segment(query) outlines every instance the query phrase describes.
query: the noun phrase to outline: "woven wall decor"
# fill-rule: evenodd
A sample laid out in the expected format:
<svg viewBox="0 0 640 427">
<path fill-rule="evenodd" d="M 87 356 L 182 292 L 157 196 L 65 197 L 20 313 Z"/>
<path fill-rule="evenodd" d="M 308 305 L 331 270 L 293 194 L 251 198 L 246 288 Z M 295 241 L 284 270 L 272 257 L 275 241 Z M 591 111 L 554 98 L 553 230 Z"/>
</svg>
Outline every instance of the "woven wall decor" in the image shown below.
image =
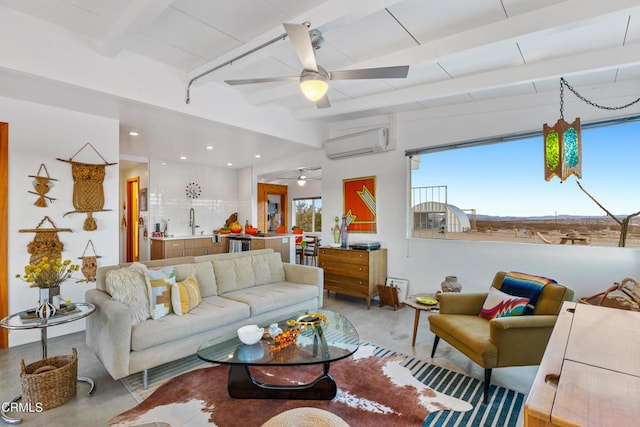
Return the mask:
<svg viewBox="0 0 640 427">
<path fill-rule="evenodd" d="M 104 209 L 104 193 L 103 184 L 106 166 L 114 165 L 118 163 L 108 163 L 100 154 L 91 143 L 87 143 L 69 159 L 56 159 L 64 162 L 71 163 L 72 167 L 72 174 L 74 182 L 73 197 L 73 205 L 76 210 L 65 213 L 63 216 L 74 213 L 86 213 L 87 217 L 84 222 L 83 229 L 86 231 L 93 231 L 97 229 L 97 225 L 93 216 L 93 212 L 108 211 L 111 209 Z M 92 164 L 77 162 L 72 159 L 88 146 L 92 148 L 104 162 L 103 164 Z"/>
<path fill-rule="evenodd" d="M 61 255 L 65 245 L 59 240 L 57 233 L 60 232 L 72 232 L 72 230 L 68 228 L 57 228 L 48 216 L 45 216 L 37 226 L 35 229 L 20 229 L 19 232 L 23 233 L 32 232 L 37 233 L 33 240 L 27 246 L 27 252 L 31 255 L 30 262 L 32 264 L 37 264 L 45 255 L 51 259 L 61 258 Z M 46 220 L 51 224 L 52 228 L 41 227 Z"/>
<path fill-rule="evenodd" d="M 40 207 L 47 207 L 47 200 L 52 201 L 56 200 L 56 199 L 46 195 L 50 190 L 53 186 L 53 181 L 58 181 L 55 179 L 50 177 L 48 173 L 47 169 L 44 163 L 40 165 L 38 170 L 37 175 L 29 175 L 27 176 L 34 179 L 32 183 L 35 191 L 28 191 L 29 193 L 34 194 L 39 196 L 38 198 L 34 203 L 35 206 Z M 41 173 L 44 168 L 45 176 Z"/>
<path fill-rule="evenodd" d="M 97 260 L 102 256 L 97 255 L 93 244 L 91 240 L 89 240 L 86 245 L 82 256 L 78 258 L 82 260 L 81 271 L 88 282 L 96 282 Z M 87 251 L 90 245 L 93 252 L 93 255 L 87 255 Z"/>
</svg>

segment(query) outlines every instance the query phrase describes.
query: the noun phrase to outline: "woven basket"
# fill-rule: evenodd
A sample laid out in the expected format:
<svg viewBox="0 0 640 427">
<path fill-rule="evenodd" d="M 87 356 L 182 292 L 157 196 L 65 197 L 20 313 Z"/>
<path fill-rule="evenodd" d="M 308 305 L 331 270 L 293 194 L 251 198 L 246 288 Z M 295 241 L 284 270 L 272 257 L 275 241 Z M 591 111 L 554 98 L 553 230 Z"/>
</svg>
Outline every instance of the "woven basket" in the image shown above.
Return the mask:
<svg viewBox="0 0 640 427">
<path fill-rule="evenodd" d="M 21 363 L 22 401 L 33 405 L 41 404 L 44 411 L 59 406 L 72 399 L 76 395 L 77 367 L 78 361 L 76 348 L 72 348 L 72 355 L 63 355 L 47 358 L 30 364 L 25 366 L 24 359 Z"/>
<path fill-rule="evenodd" d="M 605 291 L 591 296 L 579 298 L 580 303 L 598 306 L 634 311 L 640 311 L 640 299 L 638 296 L 638 291 L 640 285 L 636 279 L 628 277 L 623 279 L 621 283 L 616 283 Z M 633 283 L 633 287 L 628 286 L 627 283 Z M 613 292 L 619 292 L 616 294 Z"/>
</svg>

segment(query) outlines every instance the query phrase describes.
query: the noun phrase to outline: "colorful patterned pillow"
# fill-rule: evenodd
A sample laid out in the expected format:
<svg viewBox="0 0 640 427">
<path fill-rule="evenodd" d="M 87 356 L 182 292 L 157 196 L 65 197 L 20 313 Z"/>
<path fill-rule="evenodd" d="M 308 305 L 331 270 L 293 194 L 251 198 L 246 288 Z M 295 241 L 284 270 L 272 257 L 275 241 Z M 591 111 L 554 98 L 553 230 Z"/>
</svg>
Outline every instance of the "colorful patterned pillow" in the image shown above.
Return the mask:
<svg viewBox="0 0 640 427">
<path fill-rule="evenodd" d="M 171 300 L 174 313 L 180 315 L 187 313 L 201 303 L 202 300 L 198 283 L 195 276 L 191 276 L 186 279 L 173 285 L 171 291 Z"/>
<path fill-rule="evenodd" d="M 529 305 L 525 311 L 525 315 L 532 314 L 540 294 L 547 283 L 556 283 L 556 281 L 545 277 L 516 272 L 510 272 L 505 275 L 500 289 L 501 291 L 511 295 L 527 298 L 529 299 Z"/>
<path fill-rule="evenodd" d="M 171 313 L 172 308 L 171 299 L 171 288 L 176 282 L 176 277 L 174 267 L 166 267 L 159 269 L 151 269 L 147 270 L 147 287 L 150 303 L 150 310 L 152 319 L 158 319 Z"/>
<path fill-rule="evenodd" d="M 523 314 L 527 306 L 529 299 L 515 296 L 507 294 L 495 288 L 491 287 L 490 289 L 479 316 L 489 320 L 496 318 L 503 317 L 518 316 Z"/>
</svg>

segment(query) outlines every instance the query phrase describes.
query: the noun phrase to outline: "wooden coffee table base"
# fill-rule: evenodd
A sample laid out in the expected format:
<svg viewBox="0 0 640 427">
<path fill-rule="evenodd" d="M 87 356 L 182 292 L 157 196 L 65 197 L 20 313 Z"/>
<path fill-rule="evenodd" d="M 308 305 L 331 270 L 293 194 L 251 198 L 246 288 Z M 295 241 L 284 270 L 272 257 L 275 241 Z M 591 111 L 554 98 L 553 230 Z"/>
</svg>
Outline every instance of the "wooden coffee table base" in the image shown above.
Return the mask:
<svg viewBox="0 0 640 427">
<path fill-rule="evenodd" d="M 228 380 L 228 392 L 230 397 L 234 398 L 257 399 L 293 399 L 316 400 L 331 400 L 337 395 L 337 386 L 334 380 L 329 373 L 329 363 L 324 363 L 324 373 L 312 382 L 307 384 L 297 385 L 275 385 L 265 384 L 258 381 L 252 376 L 248 365 L 231 365 Z M 297 366 L 291 366 L 293 370 Z"/>
</svg>

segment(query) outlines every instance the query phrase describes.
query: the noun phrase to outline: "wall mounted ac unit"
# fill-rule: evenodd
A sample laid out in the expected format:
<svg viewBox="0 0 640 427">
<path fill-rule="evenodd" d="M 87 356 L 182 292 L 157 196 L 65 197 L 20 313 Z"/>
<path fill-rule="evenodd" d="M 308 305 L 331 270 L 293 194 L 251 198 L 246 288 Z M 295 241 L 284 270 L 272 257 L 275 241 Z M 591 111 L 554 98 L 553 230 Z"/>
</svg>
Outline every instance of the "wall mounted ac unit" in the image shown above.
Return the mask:
<svg viewBox="0 0 640 427">
<path fill-rule="evenodd" d="M 387 151 L 388 143 L 388 129 L 385 127 L 368 130 L 327 140 L 324 147 L 326 154 L 329 159 L 340 159 L 369 154 L 383 152 Z"/>
</svg>

